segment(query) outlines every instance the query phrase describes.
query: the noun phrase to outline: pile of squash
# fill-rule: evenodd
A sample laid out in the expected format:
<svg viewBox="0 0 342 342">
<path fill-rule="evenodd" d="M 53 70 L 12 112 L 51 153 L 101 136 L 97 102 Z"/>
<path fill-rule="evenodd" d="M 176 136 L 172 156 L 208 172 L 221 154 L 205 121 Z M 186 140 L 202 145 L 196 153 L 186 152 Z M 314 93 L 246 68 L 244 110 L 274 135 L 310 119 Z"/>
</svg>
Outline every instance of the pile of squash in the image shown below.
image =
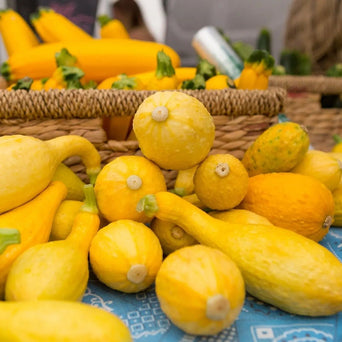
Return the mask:
<svg viewBox="0 0 342 342">
<path fill-rule="evenodd" d="M 319 316 L 332 315 L 342 310 L 342 263 L 327 249 L 318 243 L 328 232 L 331 225 L 341 226 L 342 192 L 341 144 L 337 143 L 332 152 L 309 150 L 310 141 L 305 128 L 293 122 L 278 123 L 270 127 L 252 143 L 241 161 L 230 154 L 209 154 L 216 134 L 213 118 L 202 103 L 194 97 L 178 91 L 161 91 L 149 96 L 141 103 L 133 119 L 133 129 L 142 152 L 141 156 L 119 156 L 102 167 L 98 150 L 87 139 L 77 136 L 64 136 L 45 141 L 22 135 L 0 137 L 1 162 L 0 197 L 0 293 L 4 300 L 0 304 L 0 341 L 54 340 L 59 341 L 132 341 L 128 327 L 115 315 L 79 302 L 85 293 L 89 276 L 89 264 L 100 282 L 114 290 L 130 294 L 142 291 L 154 284 L 161 309 L 175 325 L 189 334 L 214 335 L 233 324 L 243 307 L 246 292 L 265 302 L 296 315 Z M 86 167 L 88 180 L 85 184 L 62 161 L 73 155 L 79 155 Z M 178 171 L 174 189 L 167 189 L 162 169 Z M 39 318 L 39 326 L 32 322 Z"/>
</svg>

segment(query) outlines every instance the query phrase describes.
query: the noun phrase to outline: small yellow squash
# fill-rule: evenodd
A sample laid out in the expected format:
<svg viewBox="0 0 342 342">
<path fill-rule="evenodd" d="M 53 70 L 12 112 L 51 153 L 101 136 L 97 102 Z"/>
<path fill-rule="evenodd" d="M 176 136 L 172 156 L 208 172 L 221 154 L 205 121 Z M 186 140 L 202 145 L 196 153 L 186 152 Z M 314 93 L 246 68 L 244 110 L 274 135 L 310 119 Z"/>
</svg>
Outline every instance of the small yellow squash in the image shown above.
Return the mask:
<svg viewBox="0 0 342 342">
<path fill-rule="evenodd" d="M 159 91 L 145 99 L 138 108 L 133 120 L 133 129 L 138 141 L 143 154 L 164 169 L 178 170 L 190 168 L 202 161 L 208 154 L 214 141 L 215 135 L 215 127 L 212 116 L 201 102 L 194 97 L 178 91 Z"/>
<path fill-rule="evenodd" d="M 215 335 L 232 324 L 237 318 L 244 304 L 245 292 L 244 282 L 240 271 L 236 265 L 227 255 L 216 249 L 201 245 L 182 248 L 166 257 L 161 266 L 156 278 L 156 293 L 162 310 L 175 325 L 187 333 L 198 335 Z"/>
<path fill-rule="evenodd" d="M 109 287 L 116 290 L 128 293 L 135 293 L 146 289 L 153 283 L 162 262 L 163 254 L 159 240 L 152 230 L 142 223 L 131 220 L 119 220 L 109 224 L 98 231 L 91 244 L 89 253 L 91 266 L 95 274 L 100 281 Z"/>
<path fill-rule="evenodd" d="M 132 340 L 129 329 L 119 317 L 102 309 L 83 303 L 64 301 L 24 301 L 20 302 L 0 302 L 0 340 L 3 342 L 45 342 L 49 341 L 60 342 L 97 342 L 101 341 L 112 342 L 132 342 Z"/>
<path fill-rule="evenodd" d="M 105 165 L 98 175 L 95 186 L 95 191 L 99 210 L 104 217 L 110 222 L 122 219 L 130 219 L 145 223 L 151 220 L 147 216 L 142 213 L 138 213 L 135 209 L 139 199 L 148 194 L 166 190 L 166 184 L 164 176 L 159 167 L 143 156 L 120 156 Z"/>
<path fill-rule="evenodd" d="M 192 236 L 187 233 L 180 227 L 171 222 L 161 220 L 157 218 L 154 218 L 151 223 L 151 228 L 158 238 L 160 242 L 164 254 L 167 255 L 183 247 L 190 246 L 198 243 Z"/>
<path fill-rule="evenodd" d="M 228 210 L 238 205 L 247 193 L 248 182 L 249 176 L 242 162 L 231 154 L 213 154 L 206 157 L 204 161 L 198 167 L 194 175 L 194 190 L 200 201 L 209 208 L 213 210 Z"/>
</svg>

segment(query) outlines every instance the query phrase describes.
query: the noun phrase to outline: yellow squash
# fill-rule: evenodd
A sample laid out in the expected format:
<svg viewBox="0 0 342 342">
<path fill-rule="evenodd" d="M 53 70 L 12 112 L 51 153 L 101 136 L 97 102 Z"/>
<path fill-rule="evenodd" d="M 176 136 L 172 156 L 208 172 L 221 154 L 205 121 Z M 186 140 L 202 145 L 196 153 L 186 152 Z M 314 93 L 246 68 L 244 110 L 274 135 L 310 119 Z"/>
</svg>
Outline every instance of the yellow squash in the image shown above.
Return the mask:
<svg viewBox="0 0 342 342">
<path fill-rule="evenodd" d="M 231 81 L 229 77 L 226 75 L 221 74 L 213 76 L 206 81 L 206 89 L 210 90 L 213 89 L 225 89 L 229 88 L 229 82 Z"/>
<path fill-rule="evenodd" d="M 197 245 L 180 249 L 166 257 L 161 266 L 156 278 L 156 293 L 162 310 L 177 327 L 189 334 L 202 335 L 214 335 L 233 324 L 239 315 L 243 306 L 245 297 L 245 285 L 240 271 L 236 265 L 227 255 L 216 249 L 201 245 Z"/>
<path fill-rule="evenodd" d="M 334 218 L 333 225 L 335 226 L 342 227 L 342 181 L 339 186 L 332 192 L 334 200 L 335 207 L 334 210 Z"/>
<path fill-rule="evenodd" d="M 5 283 L 8 273 L 12 264 L 16 259 L 20 255 L 26 250 L 32 246 L 48 241 L 55 213 L 60 204 L 66 196 L 67 190 L 64 184 L 60 182 L 52 182 L 48 187 L 32 200 L 12 210 L 8 211 L 0 216 L 0 229 L 14 228 L 19 230 L 21 242 L 7 247 L 5 251 L 0 256 L 0 298 L 3 298 Z"/>
<path fill-rule="evenodd" d="M 238 89 L 255 89 L 264 90 L 268 88 L 269 78 L 272 72 L 274 64 L 274 60 L 273 56 L 269 54 L 266 50 L 254 50 L 245 62 L 244 67 L 238 79 L 235 80 L 235 84 Z"/>
<path fill-rule="evenodd" d="M 101 82 L 105 79 L 123 73 L 130 75 L 153 70 L 157 67 L 156 56 L 158 51 L 162 50 L 171 58 L 173 66 L 176 67 L 180 65 L 180 57 L 172 48 L 164 44 L 153 42 L 128 39 L 91 39 L 91 40 L 72 42 L 61 42 L 46 44 L 41 44 L 26 51 L 13 54 L 1 67 L 1 74 L 9 80 L 17 80 L 29 75 L 32 79 L 38 79 L 51 76 L 56 67 L 55 60 L 55 53 L 65 48 L 74 56 L 77 58 L 77 66 L 85 72 L 85 81 L 94 80 L 92 81 Z"/>
<path fill-rule="evenodd" d="M 192 236 L 188 234 L 180 227 L 171 222 L 161 220 L 157 218 L 153 218 L 151 222 L 151 228 L 158 238 L 162 248 L 164 254 L 167 255 L 179 249 L 184 247 L 193 245 L 198 243 Z"/>
<path fill-rule="evenodd" d="M 203 104 L 194 97 L 178 91 L 160 91 L 149 96 L 143 101 L 134 115 L 133 124 L 133 129 L 143 154 L 164 169 L 178 170 L 190 168 L 196 165 L 206 157 L 210 150 L 213 144 L 215 136 L 215 126 L 212 117 Z"/>
<path fill-rule="evenodd" d="M 101 341 L 112 342 L 133 342 L 129 330 L 122 320 L 117 316 L 102 309 L 83 303 L 64 301 L 24 301 L 22 302 L 0 302 L 0 340 L 3 342 L 45 342 L 49 341 L 60 342 L 97 342 Z"/>
<path fill-rule="evenodd" d="M 178 196 L 169 192 L 161 192 L 154 195 L 146 196 L 139 202 L 137 210 L 160 219 L 172 222 L 180 226 L 202 244 L 219 249 L 228 255 L 239 267 L 245 282 L 247 292 L 259 299 L 290 313 L 311 316 L 323 316 L 335 314 L 342 311 L 342 264 L 337 257 L 326 248 L 314 241 L 287 229 L 267 225 L 235 224 L 216 219 Z"/>
<path fill-rule="evenodd" d="M 0 31 L 4 45 L 6 49 L 7 54 L 10 56 L 17 52 L 21 52 L 25 53 L 29 49 L 39 44 L 39 41 L 33 31 L 23 17 L 17 12 L 10 8 L 0 11 Z"/>
<path fill-rule="evenodd" d="M 83 204 L 83 202 L 75 200 L 68 200 L 66 199 L 62 201 L 55 214 L 52 226 L 49 240 L 62 240 L 66 239 L 71 232 L 75 217 L 80 210 Z"/>
<path fill-rule="evenodd" d="M 81 180 L 79 176 L 72 171 L 73 170 L 63 163 L 60 163 L 57 167 L 55 172 L 52 178 L 52 180 L 60 181 L 64 183 L 68 190 L 65 200 L 83 201 L 84 197 L 84 191 L 83 191 L 85 183 Z"/>
<path fill-rule="evenodd" d="M 198 167 L 194 176 L 194 190 L 200 201 L 207 207 L 213 210 L 227 210 L 236 207 L 243 199 L 247 192 L 248 182 L 249 176 L 242 162 L 231 154 L 211 154 L 205 158 Z"/>
<path fill-rule="evenodd" d="M 251 211 L 244 209 L 229 209 L 231 210 L 221 211 L 215 211 L 209 212 L 209 215 L 215 218 L 228 222 L 232 223 L 245 224 L 253 224 L 272 225 L 270 221 L 265 217 L 257 214 Z"/>
<path fill-rule="evenodd" d="M 62 136 L 45 141 L 33 137 L 21 135 L 5 135 L 0 138 L 0 172 L 2 175 L 0 182 L 0 213 L 1 213 L 16 207 L 30 200 L 44 189 L 50 183 L 59 164 L 68 157 L 75 155 L 80 156 L 85 165 L 92 184 L 100 170 L 101 158 L 94 145 L 85 138 L 76 135 Z"/>
<path fill-rule="evenodd" d="M 175 193 L 176 193 L 181 196 L 189 195 L 193 193 L 194 191 L 194 185 L 193 178 L 196 171 L 198 167 L 198 165 L 196 165 L 188 169 L 182 170 L 178 170 L 176 178 L 174 188 Z"/>
<path fill-rule="evenodd" d="M 168 90 L 177 89 L 178 81 L 175 74 L 175 70 L 172 64 L 171 58 L 162 50 L 157 52 L 157 66 L 154 73 L 152 75 L 145 83 L 145 88 L 148 90 Z"/>
<path fill-rule="evenodd" d="M 304 156 L 301 162 L 296 165 L 291 171 L 292 172 L 310 176 L 315 178 L 325 184 L 328 189 L 332 191 L 336 189 L 340 182 L 342 175 L 342 162 L 338 159 L 332 156 L 330 153 L 317 150 L 309 150 Z"/>
<path fill-rule="evenodd" d="M 97 213 L 96 200 L 92 185 L 85 185 L 85 201 L 79 212 L 76 216 L 70 233 L 65 240 L 47 242 L 30 247 L 15 260 L 8 274 L 5 289 L 5 299 L 10 301 L 35 300 L 81 300 L 83 296 L 87 286 L 89 276 L 88 259 L 88 252 L 91 241 L 98 230 L 100 221 Z"/>
<path fill-rule="evenodd" d="M 160 168 L 143 156 L 120 156 L 105 165 L 98 175 L 95 185 L 95 190 L 99 212 L 110 222 L 122 219 L 129 219 L 145 223 L 150 220 L 145 214 L 136 212 L 135 208 L 140 198 L 148 194 L 166 190 L 166 184 L 164 176 Z"/>
<path fill-rule="evenodd" d="M 31 20 L 32 24 L 35 28 L 38 34 L 42 39 L 46 43 L 50 43 L 64 41 L 71 41 L 76 42 L 84 40 L 90 40 L 94 38 L 78 26 L 71 21 L 66 17 L 50 8 L 45 7 L 43 8 L 39 8 L 38 12 L 31 15 Z"/>
<path fill-rule="evenodd" d="M 256 139 L 248 148 L 243 157 L 242 162 L 246 168 L 250 177 L 261 173 L 278 172 L 286 172 L 292 169 L 303 159 L 305 154 L 308 150 L 310 142 L 307 130 L 302 126 L 293 122 L 281 122 L 270 127 L 261 134 Z"/>
<path fill-rule="evenodd" d="M 273 224 L 280 227 L 289 229 L 316 241 L 320 241 L 327 234 L 332 223 L 334 211 L 334 201 L 330 190 L 322 183 L 316 179 L 310 176 L 293 173 L 278 173 L 262 174 L 250 177 L 249 181 L 247 194 L 239 206 L 240 208 L 252 211 L 267 218 Z"/>
<path fill-rule="evenodd" d="M 89 252 L 89 257 L 92 268 L 98 279 L 109 287 L 113 289 L 127 293 L 135 293 L 147 289 L 154 281 L 162 262 L 162 248 L 156 235 L 147 226 L 142 223 L 131 220 L 119 220 L 109 224 L 98 231 L 91 244 Z"/>
<path fill-rule="evenodd" d="M 120 20 L 111 18 L 107 15 L 100 15 L 97 19 L 100 25 L 100 37 L 103 38 L 117 38 L 126 39 L 130 38 L 129 34 L 122 22 Z"/>
</svg>

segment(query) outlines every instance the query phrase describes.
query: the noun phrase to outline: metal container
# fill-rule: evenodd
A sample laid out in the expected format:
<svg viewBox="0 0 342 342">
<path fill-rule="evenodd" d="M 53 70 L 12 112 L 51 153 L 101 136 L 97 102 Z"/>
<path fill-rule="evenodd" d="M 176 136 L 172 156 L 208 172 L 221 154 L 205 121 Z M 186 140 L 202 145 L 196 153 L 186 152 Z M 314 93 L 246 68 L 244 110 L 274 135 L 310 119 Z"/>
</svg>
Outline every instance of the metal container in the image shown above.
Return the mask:
<svg viewBox="0 0 342 342">
<path fill-rule="evenodd" d="M 219 72 L 228 76 L 233 80 L 237 79 L 240 75 L 244 65 L 242 60 L 228 43 L 222 36 L 216 28 L 212 26 L 206 26 L 197 31 L 192 40 L 192 45 L 200 57 L 207 60 L 216 67 Z"/>
</svg>

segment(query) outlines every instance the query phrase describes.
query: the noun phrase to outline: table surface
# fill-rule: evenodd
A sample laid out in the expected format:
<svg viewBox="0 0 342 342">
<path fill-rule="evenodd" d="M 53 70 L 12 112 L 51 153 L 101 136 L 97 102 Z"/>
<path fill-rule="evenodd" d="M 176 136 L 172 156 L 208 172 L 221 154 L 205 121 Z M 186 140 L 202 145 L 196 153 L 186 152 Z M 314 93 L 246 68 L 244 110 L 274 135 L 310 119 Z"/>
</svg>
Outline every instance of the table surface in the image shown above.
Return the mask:
<svg viewBox="0 0 342 342">
<path fill-rule="evenodd" d="M 221 342 L 225 341 L 232 342 L 342 342 L 342 312 L 332 316 L 314 318 L 289 314 L 258 300 L 247 294 L 244 306 L 238 318 L 231 327 L 214 336 L 194 336 L 185 333 L 173 325 L 161 310 L 153 286 L 147 290 L 136 294 L 126 294 L 110 289 L 96 280 L 95 276 L 91 275 L 86 293 L 83 298 L 83 302 L 102 308 L 119 316 L 129 327 L 134 341 L 145 342 L 159 342 L 163 341 L 172 342 L 198 342 L 202 341 L 213 342 Z M 327 235 L 320 243 L 330 250 L 342 261 L 342 228 L 332 227 Z"/>
</svg>

